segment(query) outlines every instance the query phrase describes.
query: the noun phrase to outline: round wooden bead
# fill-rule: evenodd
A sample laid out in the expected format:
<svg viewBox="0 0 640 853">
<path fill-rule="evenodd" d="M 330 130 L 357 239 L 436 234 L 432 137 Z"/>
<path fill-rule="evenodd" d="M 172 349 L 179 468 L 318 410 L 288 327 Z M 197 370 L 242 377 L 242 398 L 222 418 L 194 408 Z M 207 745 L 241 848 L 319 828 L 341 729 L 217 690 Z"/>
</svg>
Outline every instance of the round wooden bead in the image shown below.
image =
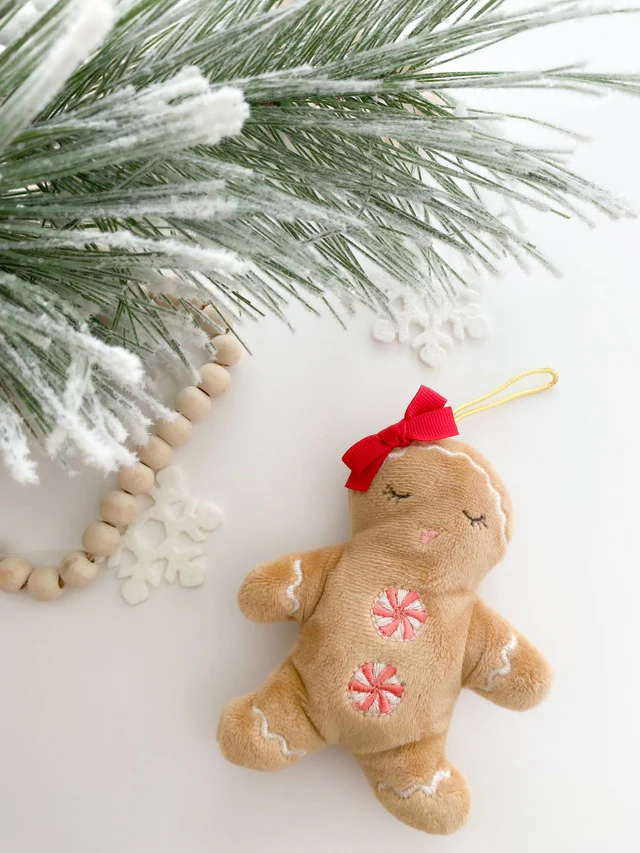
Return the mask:
<svg viewBox="0 0 640 853">
<path fill-rule="evenodd" d="M 243 347 L 239 340 L 231 334 L 226 334 L 217 336 L 212 339 L 212 343 L 215 347 L 217 352 L 216 357 L 216 362 L 221 365 L 230 366 L 236 365 L 241 359 L 243 355 Z"/>
<path fill-rule="evenodd" d="M 181 390 L 177 397 L 175 406 L 176 410 L 193 423 L 198 423 L 204 420 L 209 413 L 212 405 L 210 397 L 206 393 L 195 386 L 188 386 Z"/>
<path fill-rule="evenodd" d="M 64 583 L 56 566 L 46 566 L 34 569 L 28 578 L 27 588 L 32 597 L 39 601 L 54 601 L 62 595 L 64 587 Z"/>
<path fill-rule="evenodd" d="M 220 365 L 213 363 L 207 363 L 201 369 L 201 381 L 199 387 L 207 393 L 211 397 L 216 397 L 221 395 L 227 391 L 231 382 L 231 377 L 228 371 Z"/>
<path fill-rule="evenodd" d="M 165 440 L 156 435 L 153 435 L 146 446 L 139 447 L 137 450 L 140 461 L 155 471 L 159 470 L 168 465 L 171 460 L 172 454 L 172 448 Z"/>
<path fill-rule="evenodd" d="M 203 329 L 212 339 L 217 336 L 221 336 L 220 315 L 210 304 L 202 307 L 202 312 L 207 319 L 203 321 L 201 319 L 201 325 Z"/>
<path fill-rule="evenodd" d="M 193 423 L 182 414 L 178 414 L 177 418 L 172 421 L 159 421 L 156 428 L 157 434 L 173 447 L 177 447 L 186 443 L 190 438 L 193 432 Z"/>
<path fill-rule="evenodd" d="M 8 557 L 0 561 L 0 590 L 9 593 L 16 593 L 21 589 L 27 581 L 32 571 L 31 565 L 24 559 L 17 557 Z"/>
<path fill-rule="evenodd" d="M 115 551 L 119 544 L 120 540 L 120 533 L 115 527 L 103 521 L 97 521 L 88 526 L 85 531 L 82 540 L 85 551 L 96 556 L 109 556 Z"/>
<path fill-rule="evenodd" d="M 128 525 L 134 520 L 137 510 L 137 502 L 135 497 L 122 490 L 114 490 L 107 495 L 103 500 L 100 507 L 100 513 L 101 519 L 110 524 L 119 527 Z"/>
<path fill-rule="evenodd" d="M 155 480 L 155 475 L 152 469 L 140 462 L 132 467 L 121 469 L 118 475 L 118 486 L 124 491 L 132 495 L 140 495 L 149 493 L 153 487 Z"/>
<path fill-rule="evenodd" d="M 60 573 L 65 585 L 75 588 L 82 588 L 87 586 L 95 580 L 98 574 L 98 567 L 96 563 L 91 561 L 84 552 L 76 551 L 68 555 L 63 561 L 60 568 Z"/>
</svg>

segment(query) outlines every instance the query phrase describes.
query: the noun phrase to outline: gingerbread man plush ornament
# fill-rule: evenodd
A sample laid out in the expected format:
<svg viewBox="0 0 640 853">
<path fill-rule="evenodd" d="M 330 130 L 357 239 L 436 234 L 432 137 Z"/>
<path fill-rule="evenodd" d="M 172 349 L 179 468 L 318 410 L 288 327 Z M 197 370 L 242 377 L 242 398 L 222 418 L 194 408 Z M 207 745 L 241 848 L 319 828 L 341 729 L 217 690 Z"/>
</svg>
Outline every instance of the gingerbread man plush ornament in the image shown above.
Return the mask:
<svg viewBox="0 0 640 853">
<path fill-rule="evenodd" d="M 353 537 L 345 544 L 285 556 L 257 567 L 244 581 L 238 597 L 244 615 L 258 622 L 297 620 L 302 628 L 291 654 L 257 691 L 231 701 L 221 716 L 217 737 L 224 755 L 235 764 L 260 770 L 280 770 L 328 744 L 340 744 L 355 757 L 382 806 L 404 823 L 430 833 L 451 834 L 468 819 L 471 792 L 462 773 L 446 759 L 445 743 L 455 704 L 462 687 L 504 707 L 522 711 L 536 706 L 549 692 L 553 672 L 534 645 L 480 599 L 477 586 L 505 554 L 512 532 L 512 506 L 507 490 L 492 466 L 473 448 L 451 437 L 458 434 L 454 413 L 436 393 L 422 386 L 401 422 L 357 443 L 343 457 L 352 472 L 348 482 Z"/>
</svg>

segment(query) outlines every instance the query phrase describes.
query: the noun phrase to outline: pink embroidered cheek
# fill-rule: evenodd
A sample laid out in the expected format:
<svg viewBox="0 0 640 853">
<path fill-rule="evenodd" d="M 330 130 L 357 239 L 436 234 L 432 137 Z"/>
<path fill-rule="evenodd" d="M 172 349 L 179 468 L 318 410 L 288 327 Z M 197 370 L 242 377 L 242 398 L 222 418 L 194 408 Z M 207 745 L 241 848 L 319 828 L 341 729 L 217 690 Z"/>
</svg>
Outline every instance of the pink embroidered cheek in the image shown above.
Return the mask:
<svg viewBox="0 0 640 853">
<path fill-rule="evenodd" d="M 428 545 L 432 542 L 440 535 L 440 531 L 422 528 L 419 534 L 420 543 L 424 546 Z"/>
<path fill-rule="evenodd" d="M 426 609 L 418 593 L 413 590 L 388 586 L 373 603 L 371 613 L 374 626 L 380 635 L 387 639 L 398 641 L 406 641 L 414 639 L 421 630 L 427 618 Z"/>
<path fill-rule="evenodd" d="M 398 678 L 396 668 L 390 665 L 376 662 L 368 662 L 361 665 L 353 675 L 348 685 L 349 694 L 355 708 L 362 713 L 371 716 L 382 716 L 391 713 L 399 704 L 403 696 L 405 688 Z"/>
</svg>

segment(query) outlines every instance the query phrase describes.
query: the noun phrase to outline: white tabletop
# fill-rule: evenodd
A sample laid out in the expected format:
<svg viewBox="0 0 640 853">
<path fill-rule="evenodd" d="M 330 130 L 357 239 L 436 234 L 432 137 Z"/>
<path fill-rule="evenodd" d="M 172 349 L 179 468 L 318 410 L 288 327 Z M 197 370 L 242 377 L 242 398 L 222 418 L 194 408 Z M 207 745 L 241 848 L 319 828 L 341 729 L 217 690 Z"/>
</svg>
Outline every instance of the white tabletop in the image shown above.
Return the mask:
<svg viewBox="0 0 640 853">
<path fill-rule="evenodd" d="M 347 333 L 329 318 L 320 319 L 293 309 L 294 335 L 272 318 L 244 330 L 256 355 L 235 369 L 233 387 L 178 457 L 194 493 L 223 507 L 227 522 L 207 544 L 208 580 L 201 590 L 161 587 L 145 605 L 132 609 L 123 602 L 113 572 L 104 571 L 94 587 L 39 606 L 26 596 L 0 598 L 0 845 L 12 853 L 197 853 L 252 849 L 277 853 L 368 850 L 528 853 L 635 848 L 639 762 L 636 661 L 639 581 L 636 540 L 639 521 L 636 397 L 639 356 L 638 224 L 601 222 L 593 233 L 576 222 L 530 217 L 531 235 L 566 273 L 561 282 L 539 269 L 529 278 L 510 264 L 483 297 L 495 328 L 491 340 L 457 346 L 443 367 L 429 371 L 409 348 L 376 344 L 370 339 L 371 316 L 361 310 Z M 479 395 L 520 370 L 547 364 L 561 372 L 561 383 L 554 391 L 463 422 L 463 437 L 491 458 L 512 492 L 517 530 L 506 559 L 484 582 L 484 597 L 543 649 L 557 670 L 554 691 L 543 707 L 522 715 L 498 708 L 474 695 L 462 695 L 453 723 L 448 754 L 468 777 L 475 798 L 469 824 L 451 839 L 429 839 L 395 821 L 378 805 L 354 761 L 338 748 L 327 749 L 276 775 L 249 772 L 224 763 L 215 741 L 216 718 L 228 700 L 257 686 L 286 653 L 297 633 L 294 625 L 259 626 L 245 621 L 236 606 L 237 587 L 252 565 L 288 551 L 338 542 L 349 532 L 341 454 L 355 440 L 398 419 L 420 383 L 433 386 L 456 404 Z M 42 464 L 42 486 L 20 489 L 0 470 L 2 550 L 22 552 L 74 547 L 107 485 L 92 471 L 69 479 L 52 464 Z M 597 138 L 576 157 L 575 167 L 640 204 L 639 148 L 640 104 L 620 97 L 587 101 L 551 96 L 543 113 Z M 568 33 L 591 33 L 579 49 L 603 66 L 620 67 L 618 55 L 633 56 L 636 42 L 623 26 L 596 25 Z M 532 50 L 510 54 L 514 64 L 545 65 Z M 557 48 L 563 40 L 555 33 L 548 43 Z M 512 92 L 511 106 L 526 96 Z"/>
</svg>

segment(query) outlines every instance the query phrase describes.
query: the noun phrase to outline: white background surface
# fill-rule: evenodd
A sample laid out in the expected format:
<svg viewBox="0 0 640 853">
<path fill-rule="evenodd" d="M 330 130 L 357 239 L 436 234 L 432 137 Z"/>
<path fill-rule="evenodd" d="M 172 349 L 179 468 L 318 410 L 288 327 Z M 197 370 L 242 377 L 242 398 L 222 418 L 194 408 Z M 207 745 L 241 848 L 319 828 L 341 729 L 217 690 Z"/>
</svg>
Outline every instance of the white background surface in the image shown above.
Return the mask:
<svg viewBox="0 0 640 853">
<path fill-rule="evenodd" d="M 135 610 L 123 604 L 116 579 L 106 571 L 92 589 L 66 595 L 55 605 L 37 605 L 26 596 L 0 599 L 0 848 L 11 853 L 197 853 L 251 849 L 277 853 L 370 850 L 524 853 L 638 849 L 637 817 L 639 747 L 637 717 L 638 498 L 637 375 L 639 361 L 638 222 L 602 223 L 592 232 L 575 222 L 529 219 L 531 235 L 566 273 L 562 282 L 537 269 L 529 279 L 512 267 L 484 295 L 495 329 L 490 341 L 459 346 L 437 372 L 423 367 L 410 349 L 377 345 L 369 338 L 370 316 L 362 312 L 346 334 L 332 322 L 294 311 L 295 336 L 271 319 L 247 331 L 256 356 L 235 369 L 233 388 L 179 458 L 195 493 L 221 504 L 228 521 L 209 541 L 209 580 L 199 591 L 165 587 Z M 275 776 L 249 772 L 224 763 L 214 742 L 217 718 L 226 701 L 257 686 L 291 647 L 297 628 L 292 625 L 258 626 L 244 621 L 235 604 L 237 587 L 252 565 L 287 551 L 338 542 L 348 533 L 342 452 L 357 439 L 398 419 L 420 383 L 431 384 L 456 405 L 493 387 L 515 372 L 548 363 L 559 369 L 562 382 L 554 391 L 463 422 L 462 434 L 493 461 L 513 493 L 517 530 L 507 558 L 485 582 L 484 596 L 545 650 L 556 669 L 555 690 L 541 709 L 519 716 L 468 694 L 461 697 L 451 732 L 449 756 L 468 776 L 475 798 L 469 825 L 450 839 L 427 838 L 395 821 L 376 802 L 354 762 L 338 748 L 326 750 Z M 596 138 L 575 159 L 576 168 L 624 195 L 640 209 L 640 103 L 617 96 L 604 100 L 516 93 L 482 99 L 488 106 L 526 107 Z M 0 471 L 0 533 L 6 553 L 74 547 L 107 485 L 89 471 L 70 481 L 52 465 L 43 465 L 41 488 L 19 489 Z M 494 56 L 505 66 L 541 66 L 589 55 L 596 67 L 633 70 L 639 21 L 587 23 L 519 41 Z"/>
</svg>

